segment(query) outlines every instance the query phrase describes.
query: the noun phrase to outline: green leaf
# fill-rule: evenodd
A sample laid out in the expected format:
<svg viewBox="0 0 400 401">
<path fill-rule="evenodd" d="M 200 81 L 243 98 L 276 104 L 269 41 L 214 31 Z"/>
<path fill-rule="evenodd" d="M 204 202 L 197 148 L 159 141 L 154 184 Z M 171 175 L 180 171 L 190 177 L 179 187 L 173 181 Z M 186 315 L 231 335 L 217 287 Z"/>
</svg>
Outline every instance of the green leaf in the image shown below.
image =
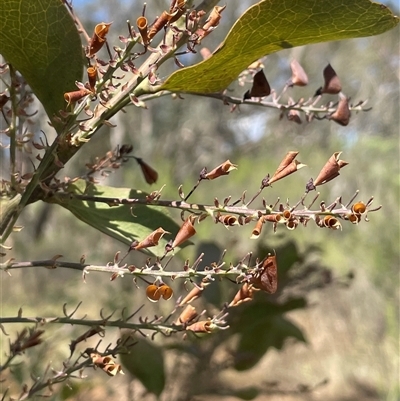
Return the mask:
<svg viewBox="0 0 400 401">
<path fill-rule="evenodd" d="M 196 65 L 179 70 L 172 74 L 161 87 L 160 90 L 195 93 L 211 93 L 223 90 L 245 69 L 254 61 L 264 56 L 281 50 L 298 46 L 322 42 L 377 35 L 391 29 L 397 25 L 399 21 L 386 6 L 366 0 L 284 0 L 280 1 L 266 0 L 258 3 L 248 9 L 239 19 L 232 28 L 223 42 L 210 58 Z"/>
<path fill-rule="evenodd" d="M 234 364 L 235 369 L 240 371 L 249 369 L 255 366 L 262 358 L 269 348 L 273 347 L 279 350 L 283 347 L 285 340 L 289 337 L 293 337 L 300 341 L 306 342 L 306 341 L 300 329 L 281 315 L 277 315 L 255 321 L 244 329 L 241 335 L 235 355 Z"/>
<path fill-rule="evenodd" d="M 110 206 L 106 203 L 83 201 L 76 199 L 67 199 L 55 196 L 48 199 L 49 202 L 58 204 L 67 209 L 82 221 L 100 231 L 122 242 L 128 246 L 135 240 L 142 240 L 155 230 L 160 227 L 174 235 L 178 232 L 179 226 L 169 216 L 165 208 L 142 205 L 133 205 L 132 212 L 129 205 Z M 68 191 L 72 193 L 97 197 L 104 197 L 124 199 L 144 199 L 146 194 L 137 190 L 126 188 L 119 188 L 97 185 L 89 185 L 87 188 L 85 180 L 79 180 L 68 186 Z M 165 246 L 168 241 L 164 236 L 155 247 L 148 248 L 148 251 L 157 255 L 163 255 Z M 190 244 L 188 242 L 181 247 Z"/>
<path fill-rule="evenodd" d="M 165 381 L 164 358 L 162 349 L 158 347 L 152 342 L 144 338 L 135 337 L 136 344 L 129 348 L 129 353 L 119 355 L 124 371 L 127 371 L 139 380 L 148 391 L 159 396 L 162 392 L 165 386 Z"/>
<path fill-rule="evenodd" d="M 45 108 L 46 112 L 57 128 L 57 124 L 53 120 L 53 115 L 66 106 L 63 94 L 76 89 L 75 80 L 81 80 L 83 68 L 83 56 L 82 47 L 78 31 L 72 19 L 62 1 L 58 0 L 35 1 L 17 0 L 0 0 L 0 52 L 10 64 L 21 73 Z"/>
</svg>

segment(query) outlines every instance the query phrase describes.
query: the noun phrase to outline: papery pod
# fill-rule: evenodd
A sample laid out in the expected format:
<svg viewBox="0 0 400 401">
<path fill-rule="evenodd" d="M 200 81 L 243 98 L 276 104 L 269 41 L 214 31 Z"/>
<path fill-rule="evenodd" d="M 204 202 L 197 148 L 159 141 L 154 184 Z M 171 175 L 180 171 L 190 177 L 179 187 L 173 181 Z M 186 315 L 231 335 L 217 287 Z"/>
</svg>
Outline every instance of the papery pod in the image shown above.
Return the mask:
<svg viewBox="0 0 400 401">
<path fill-rule="evenodd" d="M 137 19 L 136 24 L 143 41 L 143 45 L 146 46 L 149 44 L 150 40 L 148 36 L 148 22 L 146 17 L 142 16 L 138 18 Z"/>
<path fill-rule="evenodd" d="M 75 103 L 82 99 L 86 96 L 92 93 L 87 89 L 81 89 L 79 90 L 65 93 L 64 96 L 65 101 L 69 104 L 68 105 Z"/>
<path fill-rule="evenodd" d="M 191 331 L 195 333 L 211 333 L 212 331 L 212 322 L 209 320 L 205 321 L 200 321 L 190 325 L 186 327 L 187 332 L 188 331 Z"/>
<path fill-rule="evenodd" d="M 156 183 L 158 179 L 158 174 L 156 170 L 155 170 L 141 159 L 142 158 L 135 158 L 137 162 L 141 168 L 143 175 L 147 183 L 150 184 Z"/>
<path fill-rule="evenodd" d="M 364 214 L 367 210 L 367 209 L 366 205 L 362 202 L 357 202 L 351 207 L 351 211 L 355 214 Z"/>
<path fill-rule="evenodd" d="M 272 183 L 282 179 L 291 174 L 306 166 L 306 165 L 296 160 L 293 160 L 289 165 L 279 172 L 277 172 L 273 175 L 269 181 L 269 184 L 273 184 Z"/>
<path fill-rule="evenodd" d="M 245 93 L 244 98 L 245 99 L 249 99 L 254 97 L 259 98 L 265 97 L 271 94 L 271 89 L 263 70 L 261 70 L 255 74 L 253 80 L 252 86 L 250 90 Z"/>
<path fill-rule="evenodd" d="M 259 218 L 252 232 L 251 239 L 256 239 L 260 236 L 262 229 L 262 227 L 265 221 L 265 217 L 267 216 L 261 216 L 263 217 Z"/>
<path fill-rule="evenodd" d="M 323 222 L 324 226 L 335 230 L 343 228 L 342 227 L 340 223 L 336 217 L 328 215 L 324 217 Z"/>
<path fill-rule="evenodd" d="M 158 228 L 158 229 L 154 231 L 150 234 L 143 240 L 138 243 L 138 244 L 131 247 L 133 249 L 137 250 L 146 248 L 159 245 L 158 244 L 160 239 L 166 234 L 170 234 L 170 233 L 166 231 L 161 227 Z"/>
<path fill-rule="evenodd" d="M 219 177 L 224 175 L 228 175 L 231 171 L 237 169 L 237 165 L 232 164 L 228 159 L 227 161 L 226 161 L 209 172 L 208 173 L 204 173 L 204 175 L 201 175 L 201 178 L 204 179 L 212 180 Z"/>
<path fill-rule="evenodd" d="M 95 53 L 96 53 L 101 49 L 104 44 L 106 40 L 106 36 L 112 23 L 107 23 L 103 22 L 95 26 L 93 35 L 91 39 L 89 48 L 87 53 L 88 57 L 93 57 Z"/>
<path fill-rule="evenodd" d="M 196 234 L 196 231 L 193 224 L 195 220 L 193 216 L 189 216 L 184 222 L 172 243 L 171 247 L 172 249 L 178 246 Z"/>
<path fill-rule="evenodd" d="M 184 310 L 183 310 L 175 323 L 177 325 L 179 325 L 187 323 L 191 321 L 197 317 L 198 315 L 195 308 L 191 305 L 187 305 Z"/>
<path fill-rule="evenodd" d="M 339 102 L 336 111 L 329 115 L 327 119 L 332 120 L 339 124 L 343 126 L 347 126 L 348 125 L 350 121 L 351 113 L 349 106 L 348 98 L 345 95 L 339 94 Z"/>
<path fill-rule="evenodd" d="M 200 286 L 198 285 L 194 286 L 190 292 L 185 296 L 179 304 L 179 306 L 182 306 L 191 302 L 198 298 L 203 294 L 204 289 L 204 285 L 202 282 Z"/>
<path fill-rule="evenodd" d="M 335 152 L 328 160 L 327 162 L 321 170 L 317 177 L 313 182 L 313 185 L 316 186 L 324 184 L 330 181 L 339 175 L 340 169 L 348 164 L 348 163 L 341 160 L 339 158 L 342 152 Z"/>
<path fill-rule="evenodd" d="M 277 268 L 276 256 L 271 256 L 271 255 L 264 259 L 257 271 L 251 279 L 250 283 L 254 285 L 254 287 L 264 291 L 271 294 L 275 293 L 277 290 L 278 281 Z"/>
<path fill-rule="evenodd" d="M 339 94 L 342 89 L 342 87 L 339 79 L 335 71 L 329 63 L 324 69 L 323 72 L 324 82 L 324 86 L 318 89 L 316 92 L 315 97 L 324 93 L 331 94 Z"/>
<path fill-rule="evenodd" d="M 253 299 L 254 295 L 254 290 L 253 285 L 246 282 L 245 282 L 239 290 L 235 295 L 235 296 L 228 306 L 231 307 L 237 306 L 245 302 L 251 301 Z"/>
<path fill-rule="evenodd" d="M 296 59 L 291 60 L 290 68 L 291 66 L 292 75 L 291 79 L 288 81 L 287 85 L 290 86 L 306 86 L 308 83 L 308 77 L 303 68 L 300 64 Z"/>
<path fill-rule="evenodd" d="M 227 226 L 230 226 L 239 225 L 239 223 L 237 217 L 233 215 L 222 215 L 218 216 L 218 221 L 223 224 Z"/>
<path fill-rule="evenodd" d="M 172 288 L 165 284 L 161 284 L 163 285 L 159 286 L 158 291 L 159 291 L 161 295 L 164 300 L 169 300 L 173 296 L 173 292 Z"/>
<path fill-rule="evenodd" d="M 146 295 L 148 299 L 152 302 L 158 302 L 162 295 L 160 291 L 159 292 L 159 288 L 157 285 L 151 284 L 152 285 L 148 285 L 146 289 Z"/>
</svg>

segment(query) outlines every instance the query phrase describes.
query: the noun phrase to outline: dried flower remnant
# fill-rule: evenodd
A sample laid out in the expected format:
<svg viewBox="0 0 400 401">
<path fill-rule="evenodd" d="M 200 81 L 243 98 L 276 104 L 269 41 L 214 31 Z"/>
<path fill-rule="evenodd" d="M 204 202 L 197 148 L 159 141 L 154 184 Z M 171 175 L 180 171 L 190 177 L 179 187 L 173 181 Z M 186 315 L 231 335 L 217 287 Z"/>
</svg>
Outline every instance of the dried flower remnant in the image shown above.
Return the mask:
<svg viewBox="0 0 400 401">
<path fill-rule="evenodd" d="M 269 179 L 268 184 L 269 185 L 289 175 L 306 166 L 305 164 L 301 163 L 295 159 L 299 152 L 293 151 L 289 151 L 286 155 L 271 178 Z"/>
<path fill-rule="evenodd" d="M 158 178 L 158 174 L 156 170 L 155 170 L 140 158 L 135 157 L 136 160 L 140 167 L 146 182 L 151 185 L 151 184 L 156 183 Z"/>
<path fill-rule="evenodd" d="M 237 217 L 233 215 L 220 215 L 217 217 L 217 221 L 225 225 L 226 226 L 230 226 L 239 225 L 239 223 Z"/>
<path fill-rule="evenodd" d="M 342 87 L 339 79 L 335 71 L 330 64 L 328 64 L 323 71 L 324 82 L 324 86 L 319 88 L 316 92 L 314 96 L 318 96 L 324 93 L 329 94 L 339 94 L 342 89 Z"/>
<path fill-rule="evenodd" d="M 278 279 L 277 274 L 277 267 L 276 256 L 269 255 L 268 257 L 264 259 L 256 269 L 249 282 L 254 285 L 254 287 L 264 291 L 271 294 L 275 293 L 277 290 Z"/>
<path fill-rule="evenodd" d="M 168 300 L 173 296 L 173 292 L 172 288 L 167 285 L 163 283 L 160 286 L 153 284 L 148 285 L 146 289 L 146 295 L 148 299 L 152 302 L 158 302 L 162 297 L 164 300 Z"/>
<path fill-rule="evenodd" d="M 323 225 L 324 226 L 331 229 L 335 230 L 342 229 L 342 227 L 340 223 L 335 216 L 328 215 L 323 218 L 321 226 Z"/>
<path fill-rule="evenodd" d="M 329 159 L 320 172 L 317 177 L 313 182 L 314 190 L 316 186 L 324 184 L 330 181 L 336 177 L 340 174 L 339 172 L 341 168 L 346 166 L 348 163 L 344 161 L 339 159 L 342 152 L 335 152 Z"/>
<path fill-rule="evenodd" d="M 167 252 L 172 250 L 176 247 L 180 245 L 196 234 L 196 231 L 193 224 L 195 220 L 194 216 L 189 216 L 184 222 L 178 232 L 175 238 L 172 242 L 172 244 L 167 244 L 166 249 Z"/>
<path fill-rule="evenodd" d="M 300 113 L 298 110 L 290 109 L 288 112 L 287 117 L 289 121 L 293 121 L 297 123 L 297 124 L 301 124 L 302 122 L 302 121 L 300 117 Z M 291 106 L 295 105 L 295 104 L 294 100 L 290 97 L 289 96 L 288 105 Z"/>
<path fill-rule="evenodd" d="M 236 294 L 232 301 L 230 302 L 228 306 L 231 307 L 237 306 L 245 302 L 247 302 L 253 300 L 254 294 L 255 289 L 252 284 L 245 282 Z"/>
<path fill-rule="evenodd" d="M 201 179 L 205 179 L 212 180 L 224 175 L 228 175 L 231 171 L 237 169 L 237 165 L 232 164 L 228 159 L 227 161 L 226 161 L 209 172 L 207 173 L 205 169 L 200 176 Z"/>
<path fill-rule="evenodd" d="M 265 216 L 263 216 L 259 218 L 254 229 L 253 228 L 252 234 L 250 238 L 252 239 L 256 239 L 260 236 L 262 229 L 262 227 L 265 221 Z"/>
<path fill-rule="evenodd" d="M 120 364 L 115 363 L 113 359 L 109 356 L 101 356 L 100 354 L 96 353 L 91 353 L 90 356 L 94 365 L 95 366 L 100 368 L 106 373 L 110 376 L 114 376 L 119 373 L 124 375 L 124 372 L 123 372 Z"/>
<path fill-rule="evenodd" d="M 17 334 L 17 338 L 14 342 L 10 343 L 10 351 L 12 355 L 16 355 L 21 353 L 25 351 L 26 349 L 31 348 L 42 343 L 44 341 L 40 338 L 44 331 L 44 330 L 29 329 L 25 328 L 21 332 Z"/>
<path fill-rule="evenodd" d="M 196 34 L 197 36 L 196 43 L 200 43 L 202 39 L 206 37 L 208 35 L 218 26 L 220 21 L 222 17 L 221 13 L 225 10 L 226 6 L 227 5 L 223 6 L 215 6 L 211 12 L 205 23 L 202 28 L 197 29 Z"/>
<path fill-rule="evenodd" d="M 87 56 L 89 57 L 93 57 L 102 47 L 106 41 L 106 36 L 112 23 L 107 23 L 103 22 L 95 26 L 93 35 L 90 42 L 89 48 L 87 52 Z"/>
<path fill-rule="evenodd" d="M 83 88 L 76 91 L 68 92 L 64 94 L 64 98 L 68 105 L 68 106 L 72 104 L 77 102 L 82 99 L 86 96 L 92 93 L 91 92 L 91 91 L 87 89 L 83 89 Z"/>
<path fill-rule="evenodd" d="M 293 59 L 290 65 L 292 73 L 292 77 L 288 80 L 287 84 L 289 87 L 296 86 L 306 86 L 308 83 L 308 77 L 303 68 L 300 64 L 296 59 Z"/>
<path fill-rule="evenodd" d="M 264 70 L 261 70 L 255 74 L 253 80 L 252 86 L 250 90 L 247 91 L 244 95 L 244 100 L 249 99 L 254 97 L 257 98 L 261 98 L 270 95 L 271 91 L 270 85 L 269 84 L 263 71 Z"/>
<path fill-rule="evenodd" d="M 93 93 L 95 93 L 95 87 L 97 79 L 97 70 L 96 66 L 91 66 L 87 68 L 88 83 L 90 91 Z"/>
<path fill-rule="evenodd" d="M 186 331 L 191 331 L 195 333 L 201 334 L 201 333 L 205 334 L 207 333 L 208 334 L 212 332 L 214 327 L 216 326 L 212 324 L 211 320 L 206 320 L 208 321 L 200 321 L 190 325 L 186 327 Z"/>
<path fill-rule="evenodd" d="M 143 240 L 139 242 L 135 241 L 131 246 L 130 249 L 139 250 L 159 245 L 158 244 L 160 239 L 166 234 L 171 234 L 167 231 L 166 231 L 161 227 L 158 228 L 158 229 L 154 231 L 150 234 Z"/>
<path fill-rule="evenodd" d="M 194 320 L 198 315 L 195 308 L 191 305 L 187 305 L 184 310 L 183 310 L 175 323 L 175 324 L 180 325 L 185 324 Z"/>
<path fill-rule="evenodd" d="M 339 124 L 343 126 L 347 126 L 349 124 L 351 115 L 348 99 L 346 96 L 341 93 L 339 95 L 339 102 L 336 110 L 326 118 L 330 119 L 328 120 L 332 120 Z"/>
<path fill-rule="evenodd" d="M 150 39 L 148 36 L 148 22 L 146 17 L 142 16 L 138 18 L 137 19 L 136 24 L 143 41 L 143 45 L 146 46 L 149 44 L 150 40 Z"/>
</svg>

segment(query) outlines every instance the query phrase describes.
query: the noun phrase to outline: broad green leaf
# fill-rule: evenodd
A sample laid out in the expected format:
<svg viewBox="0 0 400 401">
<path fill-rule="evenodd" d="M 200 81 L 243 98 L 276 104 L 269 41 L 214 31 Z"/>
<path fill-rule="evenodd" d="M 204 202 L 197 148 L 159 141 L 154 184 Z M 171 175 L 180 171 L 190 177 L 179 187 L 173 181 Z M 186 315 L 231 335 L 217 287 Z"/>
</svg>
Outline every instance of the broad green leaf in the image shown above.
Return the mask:
<svg viewBox="0 0 400 401">
<path fill-rule="evenodd" d="M 44 107 L 50 119 L 53 120 L 53 115 L 66 106 L 63 96 L 64 92 L 76 90 L 75 81 L 82 79 L 83 63 L 83 56 L 82 47 L 78 31 L 63 2 L 59 0 L 34 1 L 20 0 L 0 0 L 0 52 L 10 64 L 22 74 Z"/>
<path fill-rule="evenodd" d="M 131 347 L 129 349 L 129 353 L 123 353 L 119 355 L 123 369 L 123 370 L 128 372 L 138 379 L 148 391 L 159 396 L 162 392 L 165 386 L 165 375 L 163 350 L 155 345 L 153 342 L 141 337 L 135 337 L 134 339 L 136 343 Z"/>
<path fill-rule="evenodd" d="M 298 46 L 322 42 L 377 35 L 391 29 L 397 25 L 399 21 L 386 6 L 366 0 L 265 0 L 258 3 L 248 9 L 234 25 L 223 42 L 210 58 L 196 65 L 179 70 L 172 74 L 159 89 L 178 92 L 199 93 L 211 93 L 223 90 L 245 69 L 254 61 L 264 56 L 281 50 Z"/>
<path fill-rule="evenodd" d="M 154 247 L 148 248 L 148 251 L 157 255 L 163 255 L 166 243 L 179 231 L 179 226 L 169 216 L 165 208 L 142 205 L 134 205 L 132 208 L 128 205 L 110 206 L 106 203 L 83 201 L 75 199 L 66 199 L 55 196 L 49 198 L 49 202 L 58 204 L 67 209 L 79 219 L 98 230 L 122 242 L 128 246 L 135 240 L 142 240 L 155 230 L 160 227 L 172 234 L 172 236 L 167 234 L 160 240 L 158 245 Z M 126 188 L 119 188 L 97 185 L 89 185 L 87 188 L 85 180 L 79 180 L 69 186 L 68 191 L 72 193 L 97 197 L 101 197 L 127 199 L 145 198 L 146 194 L 137 190 Z"/>
<path fill-rule="evenodd" d="M 306 342 L 306 341 L 300 329 L 281 315 L 278 315 L 257 320 L 243 330 L 235 353 L 234 368 L 240 371 L 252 368 L 260 361 L 269 348 L 273 347 L 279 350 L 283 347 L 285 341 L 288 337 L 292 337 L 300 341 Z"/>
</svg>

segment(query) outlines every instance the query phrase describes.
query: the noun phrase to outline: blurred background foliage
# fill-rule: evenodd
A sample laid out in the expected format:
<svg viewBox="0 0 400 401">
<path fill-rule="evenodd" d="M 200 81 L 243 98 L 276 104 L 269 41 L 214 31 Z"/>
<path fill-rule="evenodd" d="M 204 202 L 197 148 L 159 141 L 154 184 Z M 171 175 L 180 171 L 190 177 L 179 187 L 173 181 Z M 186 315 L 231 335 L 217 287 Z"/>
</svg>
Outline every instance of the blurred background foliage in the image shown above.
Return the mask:
<svg viewBox="0 0 400 401">
<path fill-rule="evenodd" d="M 65 174 L 71 176 L 84 174 L 86 163 L 121 144 L 133 143 L 135 155 L 141 157 L 159 171 L 159 182 L 153 187 L 146 185 L 134 160 L 108 177 L 104 184 L 150 191 L 167 184 L 162 196 L 166 199 L 178 199 L 177 187 L 181 184 L 187 194 L 204 166 L 211 168 L 228 159 L 239 166 L 238 170 L 213 182 L 204 182 L 192 197 L 192 201 L 210 204 L 215 197 L 222 199 L 229 195 L 236 200 L 247 189 L 248 199 L 256 192 L 263 176 L 273 172 L 287 151 L 299 150 L 299 160 L 309 166 L 263 192 L 267 202 L 273 204 L 278 197 L 296 203 L 303 193 L 306 182 L 315 175 L 334 151 L 343 151 L 342 158 L 350 163 L 333 182 L 321 188 L 321 198 L 330 203 L 340 195 L 345 202 L 359 189 L 359 200 L 367 201 L 372 194 L 382 210 L 369 216 L 371 222 L 354 226 L 343 223 L 343 231 L 321 230 L 315 226 L 299 227 L 293 232 L 265 228 L 257 243 L 249 239 L 251 228 L 227 229 L 208 220 L 199 226 L 195 246 L 188 247 L 176 257 L 178 267 L 186 257 L 193 260 L 204 250 L 208 263 L 218 259 L 223 249 L 227 249 L 226 262 L 235 262 L 252 250 L 259 258 L 277 249 L 278 269 L 292 269 L 298 276 L 304 273 L 308 284 L 303 286 L 296 299 L 308 299 L 289 307 L 276 323 L 288 335 L 298 340 L 279 344 L 279 339 L 259 340 L 263 333 L 271 333 L 271 320 L 260 319 L 259 309 L 275 299 L 262 294 L 246 313 L 232 313 L 232 333 L 184 343 L 177 339 L 157 343 L 170 349 L 166 362 L 168 374 L 164 400 L 234 400 L 238 399 L 299 400 L 378 400 L 395 401 L 400 399 L 399 372 L 399 185 L 399 27 L 380 36 L 294 48 L 270 55 L 263 60 L 266 75 L 272 88 L 279 94 L 290 75 L 289 63 L 295 57 L 308 73 L 310 83 L 307 87 L 290 89 L 293 99 L 309 98 L 322 83 L 322 70 L 330 62 L 342 81 L 343 91 L 354 103 L 367 99 L 372 111 L 353 114 L 349 127 L 342 127 L 329 120 L 298 124 L 281 118 L 277 110 L 245 105 L 231 112 L 230 107 L 217 100 L 187 95 L 161 98 L 148 102 L 146 110 L 131 106 L 112 120 L 116 128 L 106 128 L 94 138 L 84 152 L 78 152 Z M 96 314 L 102 308 L 109 311 L 125 307 L 133 311 L 143 303 L 144 288 L 137 289 L 129 278 L 110 283 L 108 276 L 92 273 L 85 284 L 75 271 L 35 268 L 12 272 L 12 277 L 2 276 L 2 315 L 15 315 L 20 306 L 26 314 L 59 315 L 65 302 L 71 307 L 84 300 L 82 310 Z M 84 254 L 90 263 L 107 263 L 122 246 L 76 220 L 66 211 L 51 205 L 37 204 L 30 206 L 20 222 L 25 229 L 12 239 L 17 261 L 46 259 L 60 253 L 66 260 L 77 261 Z M 74 4 L 88 31 L 99 21 L 113 21 L 108 41 L 112 45 L 118 45 L 118 35 L 127 34 L 126 19 L 135 20 L 142 11 L 142 3 L 130 1 L 82 0 Z M 54 399 L 147 399 L 141 385 L 124 377 L 109 379 L 94 371 L 93 379 L 75 383 Z M 43 362 L 68 357 L 68 348 L 58 346 L 80 331 L 72 327 L 52 327 L 46 334 L 46 343 L 30 355 L 32 371 L 38 371 Z M 241 340 L 237 327 L 246 314 L 260 322 L 262 329 L 253 328 L 248 342 L 261 357 L 243 373 L 237 371 Z M 201 44 L 213 51 L 221 42 L 234 21 L 251 2 L 229 0 L 220 27 Z M 204 301 L 211 305 L 227 298 L 217 291 L 235 292 L 234 285 L 225 284 L 210 290 Z M 169 313 L 171 304 L 146 304 L 141 315 Z M 153 0 L 146 5 L 150 20 L 166 7 L 167 1 Z M 328 281 L 304 272 L 313 265 L 334 278 Z M 248 88 L 233 83 L 228 90 L 241 97 Z M 180 57 L 185 66 L 199 60 L 199 54 Z M 28 370 L 16 367 L 21 383 L 28 380 Z M 164 76 L 177 67 L 172 62 L 160 72 Z M 270 350 L 264 355 L 267 341 L 279 351 Z M 104 340 L 115 338 L 119 333 L 110 331 Z M 292 254 L 295 262 L 279 262 Z M 398 4 L 388 4 L 395 13 L 399 13 Z M 131 262 L 140 263 L 145 258 L 134 256 Z M 315 290 L 312 283 L 321 283 L 323 289 Z M 347 279 L 349 272 L 355 275 L 349 286 Z M 298 329 L 288 329 L 287 321 Z M 10 333 L 20 328 L 12 326 Z"/>
</svg>

